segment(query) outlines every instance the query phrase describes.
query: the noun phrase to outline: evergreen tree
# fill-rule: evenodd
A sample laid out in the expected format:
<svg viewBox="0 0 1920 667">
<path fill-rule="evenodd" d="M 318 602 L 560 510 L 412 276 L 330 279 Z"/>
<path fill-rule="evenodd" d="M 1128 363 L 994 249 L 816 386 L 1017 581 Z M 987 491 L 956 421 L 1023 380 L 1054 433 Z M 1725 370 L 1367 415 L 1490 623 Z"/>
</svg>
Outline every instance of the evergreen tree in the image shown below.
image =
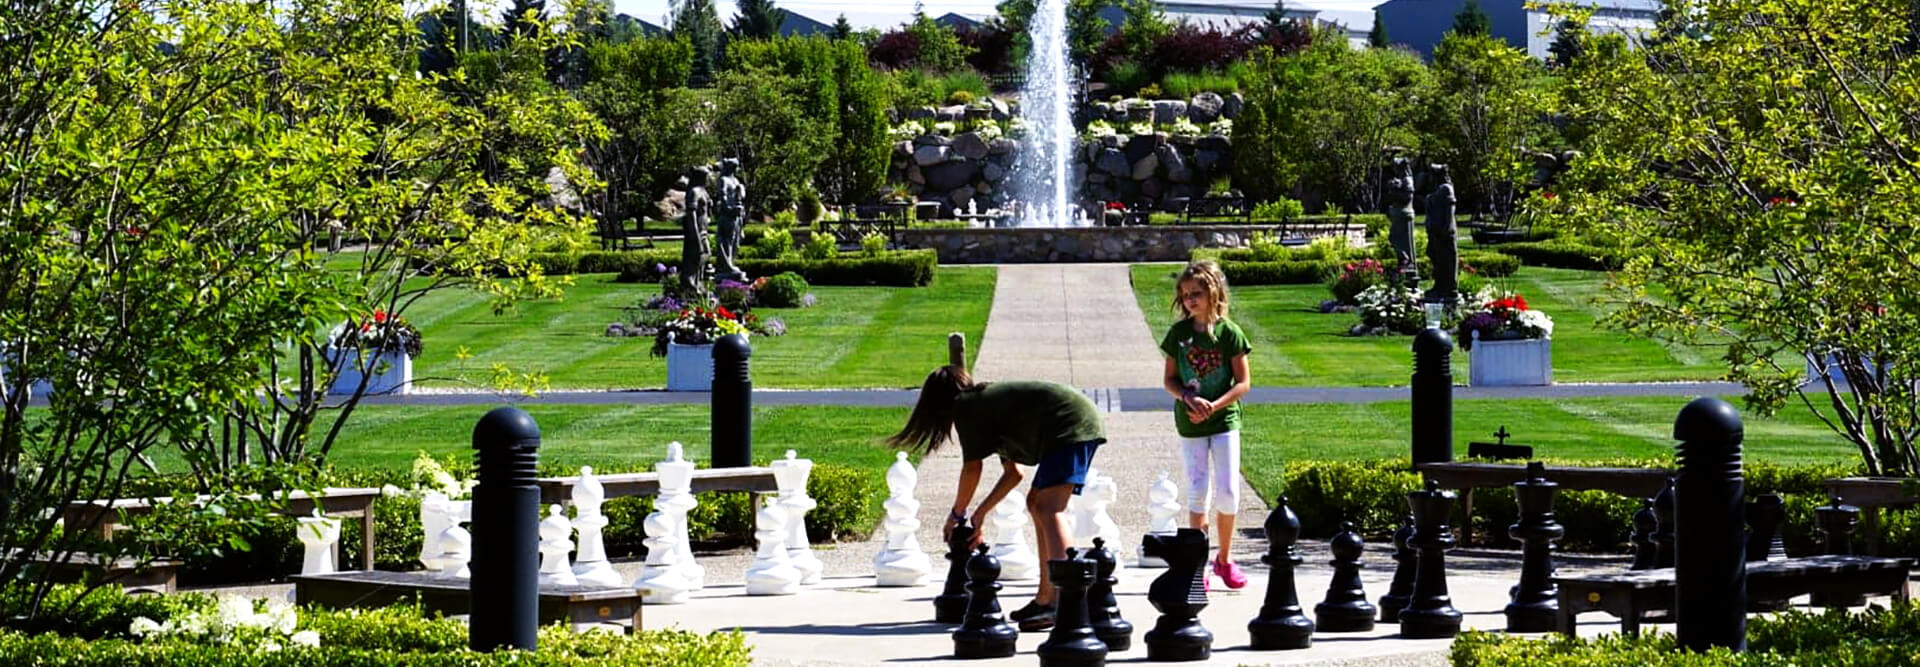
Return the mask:
<svg viewBox="0 0 1920 667">
<path fill-rule="evenodd" d="M 717 71 L 721 52 L 723 31 L 713 0 L 687 0 L 678 6 L 673 18 L 671 34 L 674 39 L 686 39 L 693 48 L 693 62 L 690 80 L 694 86 L 703 87 L 712 84 Z"/>
<path fill-rule="evenodd" d="M 1489 36 L 1491 32 L 1491 23 L 1490 18 L 1482 9 L 1476 0 L 1466 0 L 1464 7 L 1456 16 L 1450 32 L 1465 36 Z"/>
<path fill-rule="evenodd" d="M 1285 4 L 1284 0 L 1276 0 L 1273 8 L 1264 15 L 1264 20 L 1268 30 L 1276 29 L 1282 22 L 1287 21 L 1286 14 Z"/>
<path fill-rule="evenodd" d="M 787 11 L 775 7 L 773 0 L 739 0 L 738 5 L 739 13 L 735 16 L 731 31 L 734 36 L 751 39 L 769 39 L 777 36 L 780 28 L 786 19 Z"/>
<path fill-rule="evenodd" d="M 853 35 L 854 30 L 844 13 L 841 13 L 833 26 L 833 39 L 838 40 L 844 40 L 849 38 Z"/>
<path fill-rule="evenodd" d="M 1261 30 L 1264 37 L 1263 43 L 1274 48 L 1279 53 L 1283 55 L 1305 49 L 1313 40 L 1312 29 L 1309 24 L 1294 18 L 1288 18 L 1284 0 L 1278 0 L 1272 9 L 1265 14 Z"/>
<path fill-rule="evenodd" d="M 1368 42 L 1370 47 L 1375 48 L 1387 48 L 1390 44 L 1390 38 L 1381 16 L 1378 11 L 1375 11 L 1373 25 L 1368 34 Z"/>
<path fill-rule="evenodd" d="M 1585 24 L 1572 18 L 1566 18 L 1557 23 L 1555 39 L 1548 47 L 1551 58 L 1551 64 L 1562 67 L 1569 65 L 1579 57 L 1582 51 L 1580 37 L 1586 30 Z"/>
<path fill-rule="evenodd" d="M 528 23 L 528 12 L 532 13 L 533 17 L 540 17 L 544 15 L 545 5 L 545 0 L 513 0 L 504 14 L 502 28 L 504 37 L 511 39 L 530 34 L 533 30 L 532 25 Z"/>
</svg>

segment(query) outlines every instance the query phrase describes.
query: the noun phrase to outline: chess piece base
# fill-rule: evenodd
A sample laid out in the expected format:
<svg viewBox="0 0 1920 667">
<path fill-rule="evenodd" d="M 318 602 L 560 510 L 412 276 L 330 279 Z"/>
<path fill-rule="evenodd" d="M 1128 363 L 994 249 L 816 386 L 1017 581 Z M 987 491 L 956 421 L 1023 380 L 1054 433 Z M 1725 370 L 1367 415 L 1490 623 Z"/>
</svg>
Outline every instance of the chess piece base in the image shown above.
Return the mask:
<svg viewBox="0 0 1920 667">
<path fill-rule="evenodd" d="M 1094 636 L 1088 636 L 1066 641 L 1050 640 L 1037 648 L 1035 653 L 1040 658 L 1041 667 L 1104 667 L 1109 648 Z"/>
<path fill-rule="evenodd" d="M 1010 657 L 1016 655 L 1018 632 L 1010 626 L 1003 625 L 997 630 L 973 631 L 961 630 L 954 634 L 955 651 L 954 657 L 961 659 L 981 659 Z"/>
<path fill-rule="evenodd" d="M 1349 632 L 1368 632 L 1375 628 L 1375 608 L 1362 600 L 1354 603 L 1331 605 L 1325 604 L 1315 605 L 1314 618 L 1316 625 L 1316 631 L 1340 633 Z"/>
<path fill-rule="evenodd" d="M 1172 662 L 1208 660 L 1211 655 L 1212 634 L 1200 625 L 1197 618 L 1178 620 L 1163 615 L 1160 622 L 1143 637 L 1147 648 L 1147 660 L 1155 662 Z"/>
<path fill-rule="evenodd" d="M 1257 618 L 1249 624 L 1250 644 L 1253 650 L 1293 650 L 1311 648 L 1315 624 L 1303 615 L 1296 615 L 1266 621 Z"/>
<path fill-rule="evenodd" d="M 1549 603 L 1524 605 L 1510 604 L 1505 610 L 1507 621 L 1506 633 L 1540 633 L 1557 631 L 1558 604 L 1550 600 Z"/>
<path fill-rule="evenodd" d="M 1399 619 L 1401 637 L 1418 639 L 1439 638 L 1448 638 L 1456 636 L 1460 631 L 1463 615 L 1457 610 L 1449 606 L 1443 608 L 1427 610 L 1407 610 L 1402 612 Z"/>
<path fill-rule="evenodd" d="M 1388 595 L 1381 598 L 1377 607 L 1379 614 L 1379 623 L 1399 623 L 1401 614 L 1406 608 L 1410 602 L 1410 596 L 1405 596 Z"/>
</svg>

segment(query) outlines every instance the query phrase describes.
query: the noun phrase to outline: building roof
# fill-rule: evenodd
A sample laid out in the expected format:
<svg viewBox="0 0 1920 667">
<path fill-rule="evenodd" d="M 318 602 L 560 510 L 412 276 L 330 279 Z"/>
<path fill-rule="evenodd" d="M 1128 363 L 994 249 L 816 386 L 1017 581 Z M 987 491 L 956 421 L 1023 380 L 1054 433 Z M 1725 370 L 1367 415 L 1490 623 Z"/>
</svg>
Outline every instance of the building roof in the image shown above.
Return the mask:
<svg viewBox="0 0 1920 667">
<path fill-rule="evenodd" d="M 819 21 L 791 10 L 784 10 L 784 18 L 779 28 L 778 33 L 783 36 L 804 36 L 816 34 L 832 34 L 834 29 L 832 24 Z"/>
<path fill-rule="evenodd" d="M 933 19 L 933 22 L 947 27 L 957 32 L 972 30 L 981 27 L 989 15 L 969 14 L 964 14 L 956 12 L 949 12 Z"/>
<path fill-rule="evenodd" d="M 625 13 L 619 13 L 610 19 L 609 24 L 625 24 L 635 26 L 642 36 L 651 37 L 663 35 L 668 32 L 665 28 L 635 17 Z"/>
</svg>

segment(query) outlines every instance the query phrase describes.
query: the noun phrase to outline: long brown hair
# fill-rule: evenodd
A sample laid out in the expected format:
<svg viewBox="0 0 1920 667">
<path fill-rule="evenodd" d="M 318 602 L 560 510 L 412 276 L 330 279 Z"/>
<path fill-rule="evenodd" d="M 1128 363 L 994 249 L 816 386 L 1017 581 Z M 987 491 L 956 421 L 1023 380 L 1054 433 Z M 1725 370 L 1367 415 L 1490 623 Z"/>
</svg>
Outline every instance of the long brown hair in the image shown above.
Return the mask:
<svg viewBox="0 0 1920 667">
<path fill-rule="evenodd" d="M 1195 314 L 1188 311 L 1180 294 L 1181 284 L 1191 280 L 1208 292 L 1214 311 L 1215 320 L 1224 319 L 1228 316 L 1230 296 L 1226 278 L 1222 269 L 1217 263 L 1209 259 L 1203 259 L 1191 263 L 1179 274 L 1172 303 L 1173 313 L 1178 317 L 1193 317 Z"/>
<path fill-rule="evenodd" d="M 976 384 L 964 368 L 956 365 L 945 365 L 931 372 L 923 384 L 918 400 L 904 428 L 884 441 L 890 446 L 916 452 L 923 455 L 936 451 L 951 439 L 954 417 L 954 401 L 963 392 L 975 390 L 985 384 Z"/>
</svg>

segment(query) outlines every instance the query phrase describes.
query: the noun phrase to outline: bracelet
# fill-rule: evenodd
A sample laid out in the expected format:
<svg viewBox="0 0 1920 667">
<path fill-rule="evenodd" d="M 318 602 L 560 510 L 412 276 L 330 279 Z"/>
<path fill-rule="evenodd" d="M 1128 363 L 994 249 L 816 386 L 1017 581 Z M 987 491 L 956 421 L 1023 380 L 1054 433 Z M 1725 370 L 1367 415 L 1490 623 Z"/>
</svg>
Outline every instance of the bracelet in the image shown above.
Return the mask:
<svg viewBox="0 0 1920 667">
<path fill-rule="evenodd" d="M 950 510 L 949 520 L 960 522 L 966 521 L 966 516 L 960 510 Z"/>
</svg>

